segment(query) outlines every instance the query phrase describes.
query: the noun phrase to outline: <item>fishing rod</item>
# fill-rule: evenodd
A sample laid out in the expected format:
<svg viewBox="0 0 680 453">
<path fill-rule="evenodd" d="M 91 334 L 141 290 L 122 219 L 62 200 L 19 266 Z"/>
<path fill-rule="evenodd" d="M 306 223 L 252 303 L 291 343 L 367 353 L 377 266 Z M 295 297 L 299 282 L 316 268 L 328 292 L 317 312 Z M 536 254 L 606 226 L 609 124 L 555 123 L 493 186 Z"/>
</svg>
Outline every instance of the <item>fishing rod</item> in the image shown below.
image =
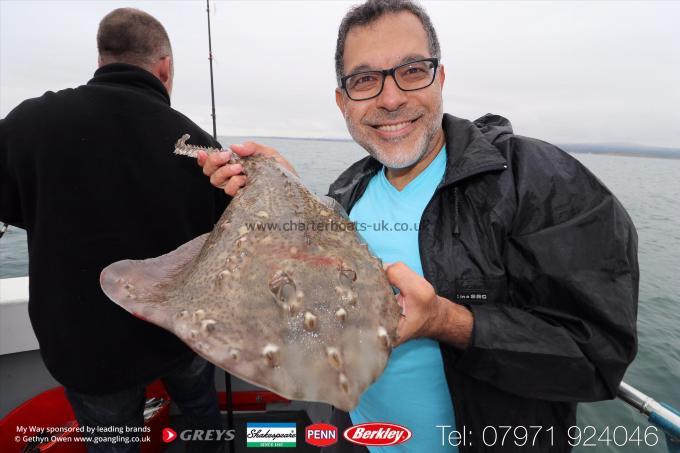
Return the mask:
<svg viewBox="0 0 680 453">
<path fill-rule="evenodd" d="M 210 1 L 206 0 L 206 7 L 208 31 L 209 60 L 210 74 L 211 98 L 211 102 L 212 112 L 211 112 L 213 131 L 213 138 L 217 141 L 216 122 L 215 97 L 213 67 L 213 58 L 211 38 L 210 7 Z M 234 429 L 233 404 L 232 378 L 230 373 L 224 371 L 227 420 L 227 429 Z M 235 449 L 235 442 L 232 440 L 229 444 L 229 452 L 234 453 Z"/>
<path fill-rule="evenodd" d="M 211 96 L 212 113 L 211 114 L 212 118 L 213 132 L 213 138 L 217 141 L 216 124 L 215 99 L 214 88 L 213 65 L 213 57 L 211 41 L 210 9 L 209 0 L 206 0 L 207 11 L 208 31 L 209 56 L 210 72 Z"/>
</svg>

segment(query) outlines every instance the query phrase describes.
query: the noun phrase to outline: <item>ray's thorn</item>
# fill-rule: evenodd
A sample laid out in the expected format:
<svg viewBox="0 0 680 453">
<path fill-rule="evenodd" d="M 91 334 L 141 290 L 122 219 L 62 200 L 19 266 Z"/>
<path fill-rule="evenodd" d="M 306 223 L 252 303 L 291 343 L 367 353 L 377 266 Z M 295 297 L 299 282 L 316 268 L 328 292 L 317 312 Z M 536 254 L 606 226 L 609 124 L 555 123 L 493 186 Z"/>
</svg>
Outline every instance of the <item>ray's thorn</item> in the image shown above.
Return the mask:
<svg viewBox="0 0 680 453">
<path fill-rule="evenodd" d="M 262 355 L 266 361 L 269 366 L 274 367 L 278 366 L 279 362 L 280 354 L 280 348 L 273 344 L 267 344 L 262 351 Z"/>
<path fill-rule="evenodd" d="M 244 246 L 246 241 L 248 241 L 248 237 L 247 235 L 243 235 L 245 236 L 241 236 L 236 242 L 236 246 L 238 250 L 239 249 Z"/>
<path fill-rule="evenodd" d="M 213 332 L 215 329 L 216 324 L 217 324 L 215 320 L 209 319 L 205 319 L 201 321 L 201 329 L 206 332 Z"/>
<path fill-rule="evenodd" d="M 311 331 L 316 329 L 317 325 L 317 317 L 313 314 L 310 312 L 305 312 L 304 317 L 304 325 L 306 329 Z"/>
<path fill-rule="evenodd" d="M 208 344 L 202 342 L 198 342 L 196 345 L 196 347 L 199 351 L 204 352 L 209 352 L 211 348 L 210 347 Z"/>
<path fill-rule="evenodd" d="M 196 321 L 200 320 L 204 318 L 206 314 L 205 310 L 201 309 L 198 309 L 193 312 L 193 320 Z"/>
<path fill-rule="evenodd" d="M 342 323 L 344 323 L 346 319 L 347 315 L 347 313 L 345 309 L 344 308 L 340 308 L 335 312 L 335 316 L 338 321 Z"/>
<path fill-rule="evenodd" d="M 345 393 L 349 393 L 350 389 L 349 382 L 347 378 L 344 373 L 340 373 L 338 377 L 338 382 L 340 387 Z"/>
<path fill-rule="evenodd" d="M 389 348 L 390 346 L 390 340 L 388 334 L 386 330 L 383 326 L 379 326 L 378 329 L 377 334 L 380 341 L 383 345 L 384 347 Z"/>
<path fill-rule="evenodd" d="M 343 362 L 339 350 L 335 347 L 326 347 L 326 351 L 329 364 L 334 368 L 339 371 L 343 368 Z"/>
</svg>

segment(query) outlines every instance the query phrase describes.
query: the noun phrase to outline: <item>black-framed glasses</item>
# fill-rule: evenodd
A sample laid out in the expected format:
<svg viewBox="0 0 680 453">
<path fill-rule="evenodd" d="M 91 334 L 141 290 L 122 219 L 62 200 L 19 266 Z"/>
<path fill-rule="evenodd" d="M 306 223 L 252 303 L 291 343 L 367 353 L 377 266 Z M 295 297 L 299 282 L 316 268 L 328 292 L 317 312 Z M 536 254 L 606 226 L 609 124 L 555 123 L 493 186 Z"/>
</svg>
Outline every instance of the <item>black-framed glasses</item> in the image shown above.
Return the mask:
<svg viewBox="0 0 680 453">
<path fill-rule="evenodd" d="M 385 80 L 388 75 L 392 76 L 397 86 L 403 91 L 413 91 L 423 89 L 431 85 L 434 81 L 438 64 L 438 58 L 428 58 L 399 65 L 389 69 L 369 71 L 364 71 L 345 76 L 340 79 L 340 85 L 350 99 L 358 101 L 371 99 L 380 95 L 384 87 Z"/>
</svg>

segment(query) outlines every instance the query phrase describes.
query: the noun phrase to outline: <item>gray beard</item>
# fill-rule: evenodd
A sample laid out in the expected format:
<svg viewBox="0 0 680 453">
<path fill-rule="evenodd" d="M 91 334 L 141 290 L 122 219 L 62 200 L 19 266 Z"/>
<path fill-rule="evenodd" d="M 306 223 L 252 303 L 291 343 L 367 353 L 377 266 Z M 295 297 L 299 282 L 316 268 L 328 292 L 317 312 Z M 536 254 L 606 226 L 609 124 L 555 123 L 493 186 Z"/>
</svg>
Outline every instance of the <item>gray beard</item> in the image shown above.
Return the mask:
<svg viewBox="0 0 680 453">
<path fill-rule="evenodd" d="M 418 140 L 413 148 L 405 148 L 399 147 L 396 152 L 389 155 L 377 146 L 371 142 L 363 139 L 361 135 L 357 130 L 354 123 L 349 116 L 345 116 L 346 123 L 348 130 L 355 141 L 359 144 L 374 158 L 387 168 L 392 169 L 400 169 L 409 167 L 414 165 L 422 159 L 430 150 L 432 141 L 436 135 L 441 123 L 444 112 L 440 109 L 437 121 L 432 124 L 430 130 L 427 130 Z"/>
</svg>

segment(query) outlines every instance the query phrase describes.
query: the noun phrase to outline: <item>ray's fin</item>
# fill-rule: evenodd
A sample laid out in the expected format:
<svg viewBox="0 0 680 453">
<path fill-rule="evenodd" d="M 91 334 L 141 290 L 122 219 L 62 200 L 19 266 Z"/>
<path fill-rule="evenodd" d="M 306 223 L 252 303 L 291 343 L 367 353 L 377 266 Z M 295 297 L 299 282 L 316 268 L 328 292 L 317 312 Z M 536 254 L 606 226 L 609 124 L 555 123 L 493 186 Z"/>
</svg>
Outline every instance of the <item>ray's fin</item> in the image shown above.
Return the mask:
<svg viewBox="0 0 680 453">
<path fill-rule="evenodd" d="M 174 251 L 155 258 L 143 260 L 125 260 L 116 262 L 106 267 L 100 275 L 100 284 L 103 291 L 109 298 L 127 310 L 140 317 L 148 318 L 148 311 L 141 308 L 148 302 L 163 302 L 163 282 L 170 282 L 180 274 L 187 264 L 191 263 L 199 254 L 209 235 L 206 233 L 184 244 Z"/>
</svg>

